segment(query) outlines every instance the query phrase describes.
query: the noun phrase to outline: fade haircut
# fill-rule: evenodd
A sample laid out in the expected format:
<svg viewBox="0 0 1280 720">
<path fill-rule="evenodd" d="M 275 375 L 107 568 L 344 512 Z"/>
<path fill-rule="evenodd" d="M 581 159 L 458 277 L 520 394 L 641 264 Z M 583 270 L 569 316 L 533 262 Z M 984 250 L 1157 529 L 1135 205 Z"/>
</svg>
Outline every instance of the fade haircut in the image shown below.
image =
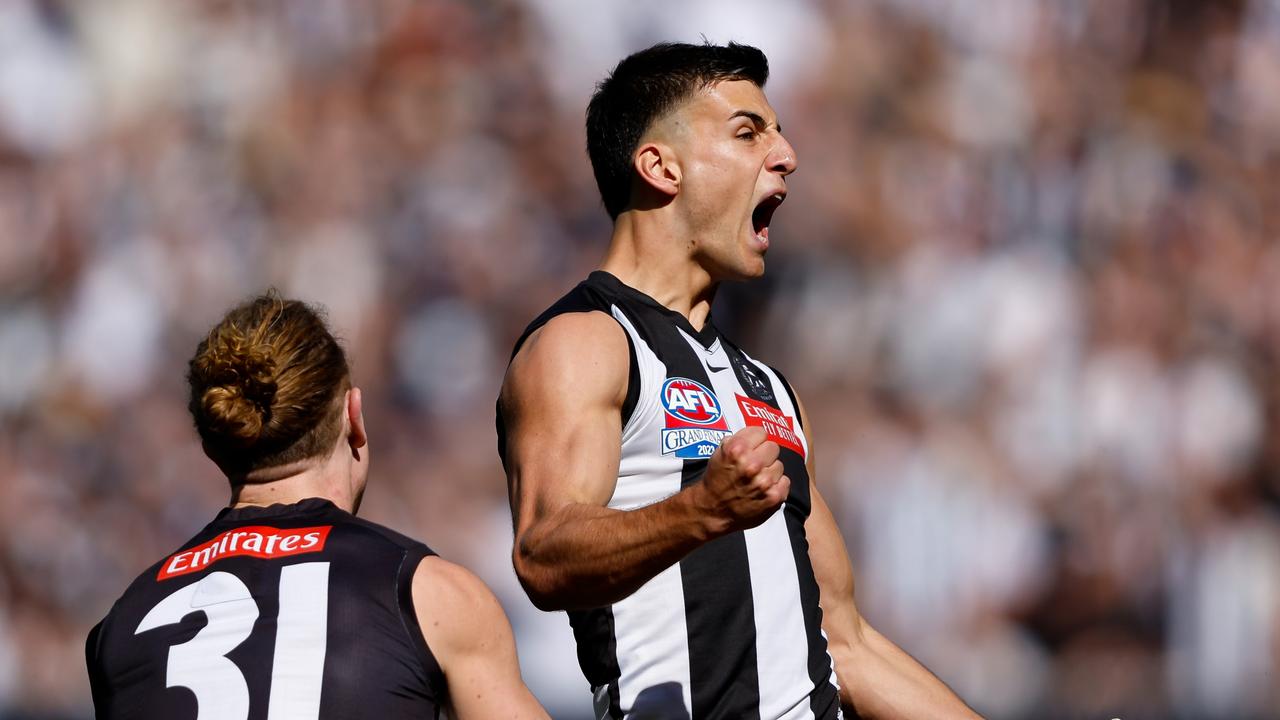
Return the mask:
<svg viewBox="0 0 1280 720">
<path fill-rule="evenodd" d="M 731 42 L 726 46 L 705 44 L 662 43 L 630 55 L 621 61 L 607 78 L 599 83 L 587 109 L 587 146 L 595 177 L 606 211 L 614 221 L 630 202 L 633 154 L 645 132 L 661 117 L 694 94 L 712 84 L 728 80 L 747 80 L 763 88 L 769 73 L 767 57 L 756 47 Z"/>
</svg>

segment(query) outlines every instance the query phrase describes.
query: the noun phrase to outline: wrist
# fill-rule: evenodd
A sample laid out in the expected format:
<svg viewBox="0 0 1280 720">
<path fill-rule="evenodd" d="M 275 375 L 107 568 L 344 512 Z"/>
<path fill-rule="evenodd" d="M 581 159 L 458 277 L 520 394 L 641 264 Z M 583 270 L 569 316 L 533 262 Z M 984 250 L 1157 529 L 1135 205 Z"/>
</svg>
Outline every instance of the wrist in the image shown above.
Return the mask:
<svg viewBox="0 0 1280 720">
<path fill-rule="evenodd" d="M 727 533 L 727 523 L 720 519 L 714 511 L 715 505 L 708 496 L 706 488 L 702 482 L 697 482 L 676 496 L 682 500 L 682 504 L 694 528 L 698 541 L 705 542 Z"/>
</svg>

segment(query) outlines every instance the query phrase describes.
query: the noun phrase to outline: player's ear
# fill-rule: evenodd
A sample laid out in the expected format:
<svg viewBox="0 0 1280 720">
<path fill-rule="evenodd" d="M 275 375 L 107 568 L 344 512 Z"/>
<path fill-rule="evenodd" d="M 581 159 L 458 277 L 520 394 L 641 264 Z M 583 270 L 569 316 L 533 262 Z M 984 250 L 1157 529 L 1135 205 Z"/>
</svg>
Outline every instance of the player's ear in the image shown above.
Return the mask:
<svg viewBox="0 0 1280 720">
<path fill-rule="evenodd" d="M 650 141 L 642 144 L 634 155 L 633 166 L 643 184 L 663 196 L 674 197 L 678 192 L 682 174 L 677 155 L 672 147 L 664 143 Z"/>
<path fill-rule="evenodd" d="M 349 429 L 347 440 L 353 451 L 364 447 L 367 443 L 367 436 L 362 413 L 362 397 L 360 388 L 354 386 L 346 392 L 345 405 Z"/>
</svg>

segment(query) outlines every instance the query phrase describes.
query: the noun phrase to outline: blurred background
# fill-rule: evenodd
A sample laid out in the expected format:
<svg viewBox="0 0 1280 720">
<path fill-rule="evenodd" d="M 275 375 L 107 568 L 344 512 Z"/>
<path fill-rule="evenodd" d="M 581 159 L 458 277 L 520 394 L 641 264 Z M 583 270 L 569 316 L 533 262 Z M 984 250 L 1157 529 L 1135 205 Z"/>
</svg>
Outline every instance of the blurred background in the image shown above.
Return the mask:
<svg viewBox="0 0 1280 720">
<path fill-rule="evenodd" d="M 328 307 L 364 389 L 374 468 L 363 514 L 423 540 L 481 574 L 499 594 L 516 628 L 527 679 L 557 719 L 590 717 L 565 617 L 533 610 L 510 570 L 510 521 L 493 428 L 493 404 L 510 347 L 526 323 L 597 264 L 610 234 L 584 151 L 583 110 L 593 86 L 623 55 L 662 39 L 740 41 L 764 48 L 774 69 L 767 91 L 801 159 L 789 199 L 775 218 L 767 279 L 721 290 L 715 321 L 754 355 L 781 367 L 805 398 L 816 429 L 819 480 L 852 549 L 862 613 L 992 718 L 1280 718 L 1280 125 L 1280 0 L 891 0 L 853 2 L 504 0 L 0 1 L 0 719 L 89 718 L 83 637 L 134 576 L 203 526 L 227 500 L 226 481 L 202 455 L 185 410 L 184 363 L 226 307 L 269 286 Z"/>
</svg>

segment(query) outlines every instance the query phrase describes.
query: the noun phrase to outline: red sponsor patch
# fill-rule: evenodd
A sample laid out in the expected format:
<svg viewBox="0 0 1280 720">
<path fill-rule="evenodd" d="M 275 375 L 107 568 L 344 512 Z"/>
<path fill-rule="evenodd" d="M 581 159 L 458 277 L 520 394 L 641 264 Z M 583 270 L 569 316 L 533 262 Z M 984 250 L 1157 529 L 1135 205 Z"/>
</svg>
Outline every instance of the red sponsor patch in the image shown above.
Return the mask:
<svg viewBox="0 0 1280 720">
<path fill-rule="evenodd" d="M 220 559 L 237 556 L 246 556 L 267 559 L 272 559 L 322 551 L 332 525 L 301 528 L 283 529 L 265 526 L 249 526 L 227 531 L 205 543 L 170 556 L 163 564 L 157 577 L 160 581 L 205 569 Z"/>
<path fill-rule="evenodd" d="M 790 449 L 799 454 L 801 458 L 805 457 L 804 447 L 794 427 L 794 420 L 777 409 L 765 403 L 740 395 L 735 395 L 746 425 L 760 427 L 766 431 L 767 437 L 781 447 Z"/>
</svg>

